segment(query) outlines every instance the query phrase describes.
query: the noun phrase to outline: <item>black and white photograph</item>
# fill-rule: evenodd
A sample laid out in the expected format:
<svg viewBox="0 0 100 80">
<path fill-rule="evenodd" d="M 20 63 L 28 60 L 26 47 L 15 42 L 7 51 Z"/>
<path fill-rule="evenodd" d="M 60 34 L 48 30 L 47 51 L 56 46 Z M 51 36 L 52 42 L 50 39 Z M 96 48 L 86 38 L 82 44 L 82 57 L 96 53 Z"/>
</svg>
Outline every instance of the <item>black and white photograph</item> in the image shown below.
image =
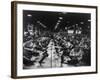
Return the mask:
<svg viewBox="0 0 100 80">
<path fill-rule="evenodd" d="M 86 6 L 78 5 L 58 4 L 47 3 L 23 2 L 13 2 L 12 5 L 12 55 L 12 76 L 16 78 L 17 77 L 33 77 L 58 76 L 80 74 L 84 74 L 97 73 L 97 7 L 95 6 Z"/>
<path fill-rule="evenodd" d="M 65 68 L 70 67 L 87 66 L 91 66 L 91 23 L 91 14 L 85 13 L 79 13 L 61 12 L 56 12 L 38 11 L 33 11 L 23 10 L 23 68 L 25 69 L 44 68 L 57 68 L 62 67 L 60 68 L 67 67 Z"/>
</svg>

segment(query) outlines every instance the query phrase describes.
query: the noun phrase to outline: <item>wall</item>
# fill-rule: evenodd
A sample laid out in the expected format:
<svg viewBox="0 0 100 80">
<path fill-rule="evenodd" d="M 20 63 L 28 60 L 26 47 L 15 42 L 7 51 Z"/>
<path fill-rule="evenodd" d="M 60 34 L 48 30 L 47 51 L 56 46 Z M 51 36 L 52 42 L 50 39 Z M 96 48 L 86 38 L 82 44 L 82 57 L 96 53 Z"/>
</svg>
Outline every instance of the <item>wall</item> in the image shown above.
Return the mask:
<svg viewBox="0 0 100 80">
<path fill-rule="evenodd" d="M 11 66 L 10 66 L 11 64 L 11 10 L 10 12 L 11 8 L 10 9 L 11 5 L 11 0 L 0 0 L 0 80 L 14 80 L 10 78 L 10 72 L 11 68 L 10 70 Z M 90 80 L 100 80 L 99 75 L 100 77 L 100 73 L 97 74 L 85 75 L 66 76 L 54 77 L 36 78 L 35 77 L 34 80 L 40 80 L 40 79 L 43 80 L 87 80 L 85 79 Z M 32 0 L 30 1 L 44 2 L 59 3 L 73 4 L 86 5 L 99 5 L 100 1 L 98 0 Z M 100 41 L 100 37 L 98 35 L 98 41 Z M 100 22 L 100 16 L 98 15 L 98 18 Z M 100 42 L 98 42 L 98 47 L 100 46 Z M 34 78 L 31 78 L 29 79 L 27 80 L 33 80 L 33 79 Z M 98 64 L 98 67 L 100 67 L 100 64 Z M 100 34 L 100 32 L 98 31 L 98 34 Z M 98 50 L 98 54 L 100 51 L 100 50 Z M 98 26 L 98 29 L 98 30 L 100 29 Z M 98 14 L 100 13 L 100 10 L 99 12 Z M 100 57 L 100 55 L 97 56 Z M 99 26 L 100 24 L 97 25 Z M 25 1 L 27 0 L 23 0 Z M 100 69 L 99 70 L 100 72 Z"/>
</svg>

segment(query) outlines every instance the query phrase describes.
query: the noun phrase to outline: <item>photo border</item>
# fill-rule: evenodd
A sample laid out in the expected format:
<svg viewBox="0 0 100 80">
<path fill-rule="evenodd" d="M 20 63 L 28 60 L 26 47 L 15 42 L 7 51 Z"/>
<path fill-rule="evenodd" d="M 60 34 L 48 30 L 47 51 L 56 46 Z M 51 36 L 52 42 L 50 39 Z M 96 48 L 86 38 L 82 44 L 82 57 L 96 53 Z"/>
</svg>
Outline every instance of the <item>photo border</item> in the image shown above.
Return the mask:
<svg viewBox="0 0 100 80">
<path fill-rule="evenodd" d="M 97 26 L 98 22 L 97 21 L 98 21 L 97 17 L 98 19 L 97 14 L 98 16 L 97 12 L 98 12 L 97 6 L 82 5 L 78 5 L 68 4 L 64 4 L 50 3 L 45 3 L 35 2 L 31 2 L 17 1 L 12 1 L 11 4 L 11 77 L 13 78 L 17 78 L 15 79 L 20 78 L 24 78 L 39 77 L 45 77 L 56 76 L 60 76 L 73 75 L 88 74 L 93 74 L 98 72 L 98 64 L 97 66 L 98 62 L 98 56 L 97 52 L 98 48 L 97 45 L 98 47 L 97 43 L 98 45 L 98 34 L 97 29 L 98 31 Z M 58 6 L 62 7 L 60 6 L 65 7 L 72 7 L 87 8 L 92 8 L 96 9 L 96 23 L 95 22 L 96 26 L 96 71 L 92 72 L 88 72 L 76 73 L 70 73 L 56 74 L 43 75 L 39 75 L 27 76 L 17 76 L 17 4 L 26 4 L 31 5 L 29 4 L 42 5 L 47 5 L 54 6 Z"/>
</svg>

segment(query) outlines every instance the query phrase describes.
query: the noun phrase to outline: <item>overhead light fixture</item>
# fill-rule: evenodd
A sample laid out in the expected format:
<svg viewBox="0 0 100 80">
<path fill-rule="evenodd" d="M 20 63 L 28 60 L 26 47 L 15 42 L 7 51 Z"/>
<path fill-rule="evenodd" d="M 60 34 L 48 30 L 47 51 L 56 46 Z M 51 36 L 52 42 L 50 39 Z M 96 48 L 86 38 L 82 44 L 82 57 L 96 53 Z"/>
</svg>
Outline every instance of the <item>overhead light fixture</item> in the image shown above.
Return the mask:
<svg viewBox="0 0 100 80">
<path fill-rule="evenodd" d="M 60 20 L 64 19 L 62 18 L 64 17 L 59 17 Z"/>
<path fill-rule="evenodd" d="M 42 23 L 39 21 L 36 22 L 42 26 L 42 27 L 46 28 L 46 26 Z"/>
<path fill-rule="evenodd" d="M 90 18 L 89 20 L 88 18 L 88 22 L 91 22 Z"/>
<path fill-rule="evenodd" d="M 31 14 L 27 14 L 28 17 L 32 17 L 32 15 Z"/>
<path fill-rule="evenodd" d="M 62 21 L 58 20 L 58 24 L 59 23 Z"/>
<path fill-rule="evenodd" d="M 84 22 L 80 22 L 80 24 L 84 24 Z"/>
</svg>

